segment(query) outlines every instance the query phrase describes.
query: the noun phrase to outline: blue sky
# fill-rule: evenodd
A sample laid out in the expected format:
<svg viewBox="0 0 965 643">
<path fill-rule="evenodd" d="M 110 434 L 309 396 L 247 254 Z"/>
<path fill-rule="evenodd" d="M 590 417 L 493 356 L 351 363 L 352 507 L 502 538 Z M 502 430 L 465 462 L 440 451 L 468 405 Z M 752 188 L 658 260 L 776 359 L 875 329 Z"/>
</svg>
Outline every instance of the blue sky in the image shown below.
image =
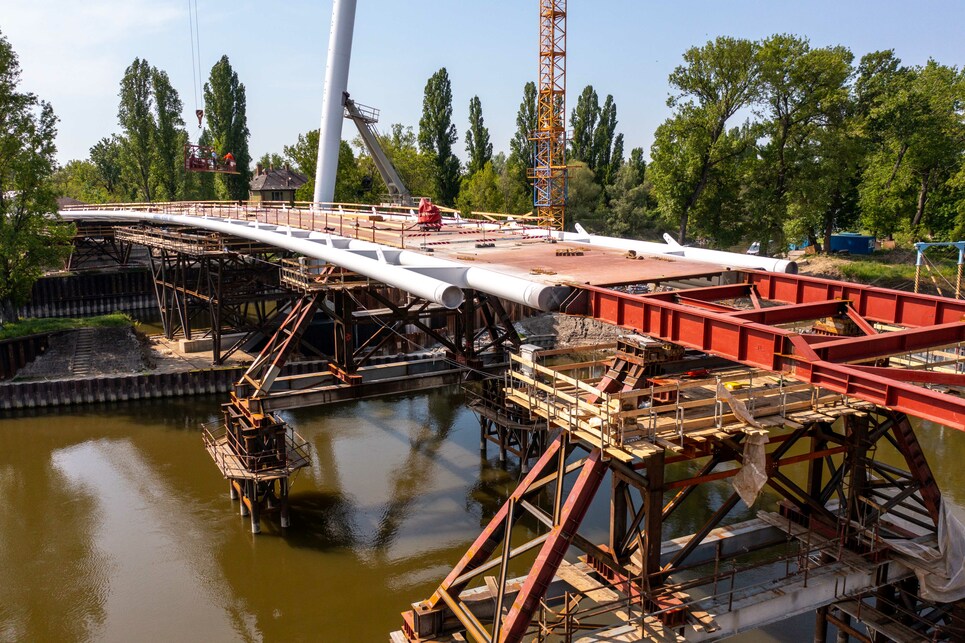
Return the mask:
<svg viewBox="0 0 965 643">
<path fill-rule="evenodd" d="M 929 57 L 957 67 L 965 63 L 965 0 L 872 1 L 694 0 L 568 0 L 568 110 L 585 84 L 593 84 L 601 98 L 613 93 L 627 150 L 639 146 L 649 150 L 655 129 L 667 116 L 668 76 L 687 48 L 721 35 L 758 38 L 782 31 L 808 37 L 815 46 L 843 44 L 859 56 L 872 50 L 893 48 L 907 64 L 923 64 Z M 356 101 L 381 108 L 383 125 L 400 122 L 417 128 L 425 80 L 442 65 L 448 68 L 454 92 L 454 119 L 460 134 L 456 152 L 463 156 L 469 99 L 479 94 L 496 151 L 507 150 L 525 82 L 537 79 L 537 0 L 359 0 L 349 88 Z M 22 87 L 51 102 L 61 120 L 58 144 L 60 161 L 86 157 L 91 144 L 116 130 L 117 88 L 125 67 L 138 55 L 168 72 L 185 105 L 185 119 L 192 137 L 197 136 L 187 0 L 35 0 L 10 4 L 0 15 L 0 29 L 19 54 L 23 73 Z M 227 54 L 247 90 L 251 153 L 256 157 L 294 142 L 298 134 L 318 126 L 332 0 L 199 1 L 202 70 L 205 76 L 221 54 Z M 346 126 L 344 137 L 355 136 Z"/>
</svg>

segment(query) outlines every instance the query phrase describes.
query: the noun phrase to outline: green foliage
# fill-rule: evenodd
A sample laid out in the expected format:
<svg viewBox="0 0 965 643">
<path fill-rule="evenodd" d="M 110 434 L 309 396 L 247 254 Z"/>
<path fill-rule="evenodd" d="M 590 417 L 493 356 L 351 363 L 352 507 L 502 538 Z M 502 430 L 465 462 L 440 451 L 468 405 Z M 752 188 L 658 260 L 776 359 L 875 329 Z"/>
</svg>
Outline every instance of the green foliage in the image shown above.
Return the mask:
<svg viewBox="0 0 965 643">
<path fill-rule="evenodd" d="M 601 232 L 604 224 L 599 220 L 600 208 L 602 204 L 603 188 L 597 181 L 594 173 L 585 162 L 573 161 L 568 164 L 568 181 L 567 185 L 568 193 L 566 214 L 567 220 L 573 224 L 579 223 L 592 232 Z"/>
<path fill-rule="evenodd" d="M 572 160 L 581 161 L 592 169 L 596 166 L 594 139 L 597 122 L 600 116 L 600 108 L 597 94 L 592 85 L 587 85 L 578 97 L 576 105 L 571 113 L 569 126 L 572 130 L 569 155 Z"/>
<path fill-rule="evenodd" d="M 442 68 L 429 78 L 424 90 L 423 112 L 419 125 L 419 134 L 418 138 L 420 150 L 430 157 L 435 168 L 434 177 L 436 198 L 444 205 L 450 206 L 454 204 L 460 185 L 460 163 L 452 150 L 457 138 L 456 128 L 452 121 L 452 97 L 451 84 L 446 68 Z M 406 183 L 413 195 L 417 193 L 407 181 Z"/>
<path fill-rule="evenodd" d="M 436 167 L 434 155 L 420 151 L 416 145 L 416 137 L 412 128 L 397 124 L 390 125 L 389 135 L 381 135 L 380 142 L 383 149 L 412 195 L 419 196 L 426 196 L 438 201 Z M 357 175 L 359 186 L 360 201 L 364 203 L 379 203 L 386 191 L 381 178 L 360 137 L 356 137 L 352 144 L 359 152 L 357 159 Z"/>
<path fill-rule="evenodd" d="M 122 145 L 120 140 L 116 134 L 109 137 L 103 138 L 90 148 L 90 161 L 95 167 L 99 182 L 109 196 L 104 200 L 117 200 L 123 190 L 122 185 L 122 173 L 123 169 L 121 163 Z"/>
<path fill-rule="evenodd" d="M 265 153 L 260 157 L 256 163 L 261 165 L 266 170 L 273 168 L 280 168 L 284 167 L 286 161 L 282 156 L 276 153 Z"/>
<path fill-rule="evenodd" d="M 631 153 L 631 159 L 617 170 L 612 185 L 608 188 L 609 204 L 605 214 L 604 229 L 606 235 L 628 238 L 641 238 L 655 232 L 656 223 L 649 210 L 649 198 L 650 186 L 645 183 L 646 173 L 646 166 L 641 148 L 635 148 Z"/>
<path fill-rule="evenodd" d="M 735 115 L 754 101 L 758 91 L 758 75 L 755 61 L 758 45 L 748 40 L 720 37 L 713 41 L 688 50 L 684 55 L 685 64 L 677 67 L 669 78 L 677 93 L 667 101 L 675 113 L 657 129 L 651 153 L 651 179 L 661 214 L 667 222 L 678 229 L 677 240 L 682 243 L 686 241 L 691 214 L 701 206 L 707 212 L 707 203 L 701 199 L 708 189 L 723 188 L 718 182 L 733 173 L 717 170 L 741 157 L 754 142 L 754 132 L 749 128 L 735 128 L 728 132 L 727 125 Z"/>
<path fill-rule="evenodd" d="M 31 335 L 72 330 L 83 328 L 105 328 L 133 326 L 134 322 L 128 315 L 118 312 L 100 316 L 81 318 L 30 318 L 11 323 L 5 323 L 0 329 L 0 340 L 9 339 Z"/>
<path fill-rule="evenodd" d="M 183 149 L 188 139 L 181 114 L 183 105 L 166 72 L 153 67 L 145 60 L 136 58 L 126 71 L 120 85 L 118 118 L 123 134 L 102 139 L 90 149 L 91 160 L 97 168 L 109 197 L 121 200 L 177 200 L 184 197 L 187 189 L 183 160 Z"/>
<path fill-rule="evenodd" d="M 485 127 L 480 100 L 478 96 L 474 96 L 470 101 L 469 110 L 469 116 L 470 126 L 466 134 L 466 148 L 469 158 L 467 169 L 467 174 L 474 174 L 482 169 L 492 158 L 493 147 L 490 141 L 489 130 Z"/>
<path fill-rule="evenodd" d="M 156 174 L 160 199 L 170 201 L 179 200 L 182 196 L 184 176 L 183 150 L 187 140 L 187 133 L 184 128 L 184 122 L 181 116 L 183 105 L 177 93 L 171 85 L 170 80 L 166 72 L 153 68 L 152 73 L 152 83 L 156 116 L 156 128 L 154 136 L 154 148 L 155 156 L 153 169 Z"/>
<path fill-rule="evenodd" d="M 507 162 L 507 174 L 516 184 L 516 190 L 525 194 L 528 201 L 526 208 L 532 212 L 532 187 L 528 178 L 528 173 L 533 165 L 533 145 L 529 139 L 537 124 L 536 104 L 537 98 L 537 92 L 536 83 L 528 82 L 524 87 L 523 96 L 516 118 L 517 128 L 509 144 L 510 152 Z M 523 211 L 514 207 L 514 211 Z"/>
<path fill-rule="evenodd" d="M 233 70 L 227 56 L 223 55 L 219 61 L 212 67 L 208 81 L 204 85 L 203 91 L 205 107 L 205 118 L 210 136 L 210 144 L 219 156 L 231 152 L 236 160 L 239 175 L 219 174 L 216 183 L 216 191 L 220 197 L 233 200 L 243 200 L 248 198 L 251 175 L 250 165 L 251 161 L 248 145 L 249 133 L 246 115 L 246 92 L 244 84 L 240 83 L 237 73 Z"/>
<path fill-rule="evenodd" d="M 942 203 L 941 197 L 955 194 L 954 179 L 962 169 L 962 158 L 965 153 L 965 124 L 962 119 L 962 111 L 965 106 L 965 76 L 961 70 L 930 61 L 923 67 L 903 68 L 891 52 L 878 52 L 874 57 L 862 59 L 860 82 L 862 104 L 867 114 L 867 133 L 872 146 L 861 182 L 861 205 L 865 223 L 869 228 L 889 233 L 899 229 L 906 229 L 918 238 L 925 233 L 918 228 L 948 229 L 948 215 L 930 218 L 929 212 L 940 213 L 952 206 Z"/>
<path fill-rule="evenodd" d="M 461 186 L 457 200 L 457 207 L 465 216 L 473 212 L 505 212 L 505 203 L 499 188 L 499 177 L 494 168 L 493 164 L 490 160 L 479 170 L 471 175 L 467 175 L 462 178 Z"/>
<path fill-rule="evenodd" d="M 50 105 L 37 99 L 35 95 L 18 91 L 20 72 L 18 58 L 6 38 L 0 35 L 0 126 L 0 322 L 16 321 L 16 308 L 26 302 L 33 284 L 45 269 L 63 260 L 69 252 L 69 243 L 74 231 L 73 226 L 63 224 L 58 218 L 54 190 L 49 179 L 55 167 L 56 118 Z"/>
<path fill-rule="evenodd" d="M 51 176 L 52 187 L 57 195 L 77 199 L 86 203 L 106 203 L 114 200 L 101 183 L 101 176 L 96 165 L 90 161 L 72 160 L 63 167 L 56 170 Z"/>
<path fill-rule="evenodd" d="M 155 156 L 154 152 L 155 134 L 157 126 L 153 113 L 154 100 L 152 94 L 152 68 L 146 60 L 136 58 L 127 69 L 121 82 L 118 120 L 123 132 L 123 141 L 121 159 L 125 170 L 132 178 L 132 183 L 136 185 L 139 198 L 146 201 L 153 201 L 155 189 L 155 173 L 151 173 Z"/>
</svg>

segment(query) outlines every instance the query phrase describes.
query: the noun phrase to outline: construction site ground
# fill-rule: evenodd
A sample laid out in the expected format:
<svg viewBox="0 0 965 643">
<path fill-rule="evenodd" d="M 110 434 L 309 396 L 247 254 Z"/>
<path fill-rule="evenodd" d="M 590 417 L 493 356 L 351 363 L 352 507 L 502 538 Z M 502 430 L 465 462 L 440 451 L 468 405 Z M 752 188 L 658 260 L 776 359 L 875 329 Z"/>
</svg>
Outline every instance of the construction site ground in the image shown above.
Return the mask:
<svg viewBox="0 0 965 643">
<path fill-rule="evenodd" d="M 136 374 L 148 372 L 165 373 L 212 368 L 212 351 L 185 353 L 180 349 L 180 339 L 168 340 L 161 335 L 145 336 L 138 333 L 131 327 L 120 328 L 93 328 L 59 333 L 51 336 L 47 351 L 19 371 L 14 381 L 24 381 L 83 378 L 92 376 Z M 251 355 L 238 351 L 224 361 L 227 366 L 238 365 L 251 362 Z"/>
</svg>

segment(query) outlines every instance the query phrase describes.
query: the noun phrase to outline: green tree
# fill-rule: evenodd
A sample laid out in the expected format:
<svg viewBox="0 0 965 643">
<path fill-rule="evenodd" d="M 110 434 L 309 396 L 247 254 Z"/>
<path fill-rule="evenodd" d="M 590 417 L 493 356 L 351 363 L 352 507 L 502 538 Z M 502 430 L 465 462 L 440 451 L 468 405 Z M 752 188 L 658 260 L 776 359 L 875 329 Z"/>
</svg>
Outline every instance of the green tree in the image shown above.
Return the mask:
<svg viewBox="0 0 965 643">
<path fill-rule="evenodd" d="M 276 153 L 265 153 L 258 159 L 257 163 L 261 165 L 266 171 L 271 168 L 282 168 L 285 164 L 285 158 Z"/>
<path fill-rule="evenodd" d="M 111 197 L 103 186 L 97 166 L 93 162 L 86 160 L 71 160 L 66 165 L 55 170 L 51 176 L 51 184 L 57 196 L 68 197 L 88 203 L 103 203 L 111 201 Z"/>
<path fill-rule="evenodd" d="M 467 172 L 470 176 L 483 169 L 486 164 L 492 160 L 493 147 L 490 141 L 489 129 L 485 127 L 480 100 L 478 96 L 474 96 L 470 101 L 469 110 L 469 118 L 470 126 L 466 133 L 466 149 L 469 156 L 469 161 L 467 167 Z"/>
<path fill-rule="evenodd" d="M 480 170 L 468 176 L 463 177 L 459 194 L 457 200 L 457 207 L 465 216 L 475 212 L 505 212 L 505 204 L 499 184 L 499 176 L 495 169 L 492 161 L 488 161 Z"/>
<path fill-rule="evenodd" d="M 303 134 L 299 134 L 295 144 L 283 146 L 283 156 L 292 163 L 295 168 L 313 183 L 316 172 L 319 140 L 319 130 L 315 129 Z M 339 167 L 341 169 L 341 151 Z"/>
<path fill-rule="evenodd" d="M 702 47 L 692 47 L 684 55 L 685 64 L 677 67 L 670 76 L 670 83 L 677 92 L 668 99 L 668 106 L 674 109 L 674 114 L 658 128 L 652 149 L 650 170 L 654 193 L 662 215 L 678 229 L 677 240 L 683 244 L 687 239 L 690 218 L 715 174 L 716 168 L 742 155 L 755 142 L 753 132 L 746 128 L 735 131 L 738 137 L 726 135 L 728 123 L 737 113 L 755 100 L 758 90 L 756 57 L 757 45 L 749 40 L 720 37 Z"/>
<path fill-rule="evenodd" d="M 598 120 L 600 116 L 600 108 L 597 94 L 592 85 L 587 85 L 578 98 L 576 105 L 571 113 L 570 124 L 572 132 L 569 157 L 573 160 L 585 162 L 590 169 L 596 168 L 596 147 L 595 134 Z"/>
<path fill-rule="evenodd" d="M 843 47 L 811 48 L 807 40 L 795 36 L 778 34 L 763 41 L 757 55 L 761 86 L 761 104 L 758 113 L 761 118 L 763 142 L 759 148 L 749 199 L 761 224 L 761 253 L 767 253 L 770 239 L 783 237 L 783 227 L 789 216 L 789 193 L 795 191 L 801 195 L 811 194 L 816 186 L 808 185 L 807 178 L 819 178 L 820 174 L 806 171 L 820 152 L 818 146 L 822 131 L 843 126 L 842 114 L 847 108 L 849 100 L 848 83 L 852 73 L 852 53 Z"/>
<path fill-rule="evenodd" d="M 523 97 L 516 118 L 516 124 L 517 128 L 509 144 L 510 152 L 507 162 L 506 175 L 517 184 L 519 191 L 527 195 L 528 203 L 528 209 L 532 212 L 532 187 L 528 178 L 528 174 L 533 165 L 533 146 L 530 138 L 537 125 L 536 115 L 537 88 L 535 82 L 529 82 L 524 86 Z"/>
<path fill-rule="evenodd" d="M 631 150 L 631 156 L 629 162 L 621 166 L 616 172 L 612 186 L 608 188 L 610 204 L 606 211 L 605 222 L 605 234 L 627 238 L 641 238 L 647 231 L 652 229 L 655 223 L 649 212 L 649 186 L 645 184 L 646 170 L 642 147 Z"/>
<path fill-rule="evenodd" d="M 960 69 L 943 65 L 931 60 L 922 67 L 912 68 L 897 67 L 898 61 L 887 53 L 873 60 L 878 63 L 877 73 L 866 76 L 858 72 L 863 87 L 878 91 L 865 91 L 862 103 L 868 111 L 867 128 L 872 145 L 860 187 L 862 209 L 867 225 L 875 230 L 887 233 L 906 227 L 916 236 L 922 235 L 918 227 L 927 228 L 934 222 L 935 233 L 941 231 L 940 221 L 929 222 L 927 215 L 933 197 L 954 192 L 954 179 L 960 170 L 965 149 L 965 125 L 962 121 L 962 111 L 965 106 L 965 77 Z"/>
<path fill-rule="evenodd" d="M 17 307 L 27 302 L 33 284 L 46 269 L 64 259 L 69 252 L 69 244 L 73 234 L 73 226 L 62 223 L 58 216 L 54 191 L 49 180 L 55 166 L 56 118 L 50 105 L 32 94 L 19 91 L 20 69 L 17 55 L 5 37 L 0 33 L 0 158 L 0 324 L 17 320 Z"/>
<path fill-rule="evenodd" d="M 612 96 L 608 94 L 600 111 L 596 128 L 593 134 L 593 151 L 592 156 L 594 165 L 590 166 L 599 176 L 603 185 L 609 185 L 612 181 L 611 174 L 614 170 L 611 166 L 614 160 L 617 114 L 616 106 Z M 615 150 L 622 155 L 623 150 Z M 622 147 L 622 137 L 619 143 Z"/>
<path fill-rule="evenodd" d="M 580 223 L 592 232 L 601 232 L 604 225 L 599 219 L 603 191 L 592 170 L 583 161 L 573 161 L 568 163 L 566 218 L 574 224 Z"/>
<path fill-rule="evenodd" d="M 148 61 L 136 58 L 127 69 L 121 81 L 118 119 L 123 132 L 121 159 L 126 172 L 131 178 L 141 199 L 148 201 L 154 201 L 155 175 L 152 171 L 155 155 L 155 134 L 157 126 L 154 116 L 152 91 L 153 71 Z"/>
<path fill-rule="evenodd" d="M 249 133 L 246 115 L 246 93 L 244 84 L 240 83 L 237 73 L 232 68 L 227 56 L 223 55 L 219 61 L 212 67 L 209 78 L 203 89 L 207 127 L 210 134 L 210 144 L 220 156 L 231 151 L 237 164 L 238 175 L 218 174 L 218 191 L 225 198 L 233 200 L 243 200 L 248 198 L 249 185 L 251 177 L 250 163 L 251 159 L 248 146 Z"/>
<path fill-rule="evenodd" d="M 429 78 L 425 87 L 422 116 L 420 120 L 418 140 L 421 151 L 430 156 L 435 167 L 436 196 L 441 203 L 450 206 L 454 204 L 460 185 L 460 163 L 452 150 L 457 138 L 456 128 L 452 121 L 452 96 L 451 85 L 447 70 L 443 67 Z"/>
<path fill-rule="evenodd" d="M 183 149 L 188 137 L 181 114 L 183 105 L 166 72 L 153 68 L 151 73 L 154 102 L 156 113 L 156 129 L 154 137 L 155 169 L 162 198 L 171 202 L 182 197 L 184 177 Z"/>
<path fill-rule="evenodd" d="M 110 200 L 118 200 L 114 198 L 122 192 L 122 166 L 121 162 L 122 144 L 117 134 L 103 138 L 90 148 L 90 160 L 95 167 L 100 182 L 109 196 Z"/>
</svg>

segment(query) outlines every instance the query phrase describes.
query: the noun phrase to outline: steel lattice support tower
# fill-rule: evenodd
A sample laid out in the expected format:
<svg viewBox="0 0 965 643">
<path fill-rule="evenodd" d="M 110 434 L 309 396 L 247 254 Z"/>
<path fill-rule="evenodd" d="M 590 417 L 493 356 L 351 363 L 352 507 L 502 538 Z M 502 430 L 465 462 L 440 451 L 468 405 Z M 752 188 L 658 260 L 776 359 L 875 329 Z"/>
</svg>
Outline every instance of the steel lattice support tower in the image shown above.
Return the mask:
<svg viewBox="0 0 965 643">
<path fill-rule="evenodd" d="M 534 182 L 534 201 L 539 227 L 551 230 L 562 230 L 564 226 L 567 175 L 565 154 L 566 138 L 565 99 L 566 0 L 540 0 L 540 48 L 539 81 L 537 103 L 537 128 L 531 136 L 534 143 L 534 164 L 530 176 Z"/>
</svg>

